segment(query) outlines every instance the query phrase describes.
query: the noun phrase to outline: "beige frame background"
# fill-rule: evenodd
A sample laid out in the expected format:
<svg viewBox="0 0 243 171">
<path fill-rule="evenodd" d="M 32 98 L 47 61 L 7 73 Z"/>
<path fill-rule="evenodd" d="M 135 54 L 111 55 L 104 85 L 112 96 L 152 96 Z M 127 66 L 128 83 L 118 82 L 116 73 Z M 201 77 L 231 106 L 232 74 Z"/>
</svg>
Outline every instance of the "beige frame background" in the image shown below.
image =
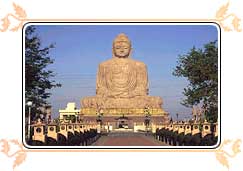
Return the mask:
<svg viewBox="0 0 243 171">
<path fill-rule="evenodd" d="M 228 8 L 230 8 L 230 4 L 229 0 L 226 4 L 222 4 L 218 9 L 215 14 L 215 18 L 209 19 L 39 19 L 41 18 L 32 19 L 27 17 L 27 12 L 18 4 L 13 3 L 12 6 L 15 12 L 16 13 L 8 13 L 2 18 L 0 18 L 2 21 L 2 25 L 0 28 L 0 35 L 6 32 L 20 32 L 24 24 L 28 22 L 91 22 L 109 22 L 113 21 L 120 22 L 122 21 L 127 22 L 165 22 L 215 22 L 219 24 L 223 32 L 242 32 L 241 23 L 241 19 L 237 17 L 237 15 L 233 13 L 228 13 Z M 22 144 L 21 140 L 13 139 L 3 139 L 2 140 L 0 136 L 0 142 L 2 146 L 0 153 L 4 154 L 8 157 L 12 157 L 13 153 L 10 155 L 11 144 L 18 146 L 18 150 L 14 154 L 18 154 L 13 164 L 13 169 L 18 166 L 27 161 L 26 160 L 28 153 L 35 153 L 56 152 L 54 153 L 63 152 L 70 152 L 74 153 L 79 152 L 173 152 L 184 152 L 199 153 L 209 152 L 214 154 L 219 163 L 229 170 L 231 165 L 228 160 L 230 158 L 235 158 L 241 151 L 241 146 L 242 138 L 234 139 L 223 139 L 220 146 L 216 149 L 160 149 L 162 150 L 154 149 L 146 149 L 142 150 L 138 149 L 100 149 L 99 150 L 93 149 L 48 149 L 49 150 L 43 149 L 38 150 L 34 149 L 26 149 Z M 10 28 L 11 23 L 10 18 L 12 17 L 17 21 L 15 26 Z M 231 153 L 224 147 L 230 144 L 232 151 Z M 230 16 L 232 19 L 231 25 L 227 24 L 226 21 Z"/>
</svg>

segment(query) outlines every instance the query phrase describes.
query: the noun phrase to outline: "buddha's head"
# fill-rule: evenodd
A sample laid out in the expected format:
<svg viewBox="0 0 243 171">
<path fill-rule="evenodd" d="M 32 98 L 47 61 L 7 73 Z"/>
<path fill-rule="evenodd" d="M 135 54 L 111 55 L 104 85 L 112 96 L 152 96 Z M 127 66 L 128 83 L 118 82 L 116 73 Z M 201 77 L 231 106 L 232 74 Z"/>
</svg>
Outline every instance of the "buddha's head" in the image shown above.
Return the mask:
<svg viewBox="0 0 243 171">
<path fill-rule="evenodd" d="M 123 33 L 120 34 L 114 39 L 113 44 L 113 54 L 115 57 L 122 58 L 128 58 L 130 54 L 131 50 L 131 43 L 127 36 Z"/>
</svg>

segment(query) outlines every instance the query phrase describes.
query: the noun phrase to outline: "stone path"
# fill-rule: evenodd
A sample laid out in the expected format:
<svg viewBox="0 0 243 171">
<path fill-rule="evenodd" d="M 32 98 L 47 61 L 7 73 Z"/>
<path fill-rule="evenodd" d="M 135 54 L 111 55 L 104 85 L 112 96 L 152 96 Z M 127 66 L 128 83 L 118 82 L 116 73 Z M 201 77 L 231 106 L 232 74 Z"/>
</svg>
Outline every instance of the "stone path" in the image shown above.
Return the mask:
<svg viewBox="0 0 243 171">
<path fill-rule="evenodd" d="M 118 132 L 114 133 L 110 133 L 106 136 L 101 136 L 96 142 L 91 145 L 94 146 L 165 146 L 168 145 L 164 143 L 155 139 L 150 135 L 145 135 L 145 133 L 141 133 L 125 132 Z"/>
</svg>

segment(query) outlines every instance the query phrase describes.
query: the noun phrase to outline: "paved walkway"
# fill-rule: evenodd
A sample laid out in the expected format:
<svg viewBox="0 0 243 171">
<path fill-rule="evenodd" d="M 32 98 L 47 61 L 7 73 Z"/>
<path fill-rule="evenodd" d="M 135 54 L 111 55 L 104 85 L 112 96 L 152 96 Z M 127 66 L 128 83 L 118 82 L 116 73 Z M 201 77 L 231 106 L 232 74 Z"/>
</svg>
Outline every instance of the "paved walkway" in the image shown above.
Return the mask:
<svg viewBox="0 0 243 171">
<path fill-rule="evenodd" d="M 153 136 L 149 135 L 145 135 L 145 133 L 141 133 L 125 132 L 116 132 L 114 133 L 110 133 L 106 136 L 101 136 L 96 142 L 91 145 L 94 146 L 165 146 L 168 145 L 164 143 L 155 139 Z"/>
</svg>

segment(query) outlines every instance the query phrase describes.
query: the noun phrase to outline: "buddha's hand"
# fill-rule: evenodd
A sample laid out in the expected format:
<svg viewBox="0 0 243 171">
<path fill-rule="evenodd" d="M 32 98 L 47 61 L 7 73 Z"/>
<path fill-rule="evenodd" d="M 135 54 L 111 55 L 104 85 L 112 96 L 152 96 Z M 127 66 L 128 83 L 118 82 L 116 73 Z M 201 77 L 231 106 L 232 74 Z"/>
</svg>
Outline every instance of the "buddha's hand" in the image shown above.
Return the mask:
<svg viewBox="0 0 243 171">
<path fill-rule="evenodd" d="M 129 94 L 130 97 L 145 96 L 147 95 L 145 91 L 141 91 L 141 90 L 138 86 L 138 88 L 131 92 Z"/>
<path fill-rule="evenodd" d="M 115 93 L 110 91 L 106 91 L 103 95 L 103 97 L 109 97 L 113 98 L 117 96 L 116 95 Z"/>
<path fill-rule="evenodd" d="M 118 97 L 123 98 L 130 98 L 131 97 L 129 93 L 128 92 L 124 92 L 118 95 L 120 96 Z"/>
</svg>

